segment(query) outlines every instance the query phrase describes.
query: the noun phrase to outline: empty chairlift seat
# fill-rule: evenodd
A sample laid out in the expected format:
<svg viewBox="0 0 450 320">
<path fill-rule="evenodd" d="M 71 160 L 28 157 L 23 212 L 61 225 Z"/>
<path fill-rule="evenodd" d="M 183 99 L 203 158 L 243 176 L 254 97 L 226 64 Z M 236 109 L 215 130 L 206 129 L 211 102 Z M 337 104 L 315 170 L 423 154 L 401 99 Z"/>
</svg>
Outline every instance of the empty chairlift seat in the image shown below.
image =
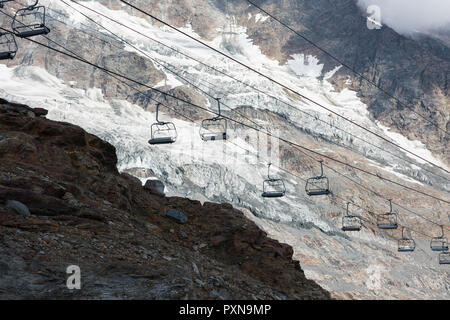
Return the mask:
<svg viewBox="0 0 450 320">
<path fill-rule="evenodd" d="M 441 236 L 432 238 L 430 243 L 430 247 L 432 251 L 448 251 L 449 247 L 448 245 L 448 241 L 444 234 L 443 226 L 441 224 Z"/>
<path fill-rule="evenodd" d="M 348 202 L 347 205 L 347 209 L 346 214 L 342 219 L 342 230 L 345 231 L 360 231 L 362 227 L 362 225 L 360 217 L 352 215 L 349 214 L 349 206 L 350 202 Z"/>
<path fill-rule="evenodd" d="M 38 2 L 37 0 L 34 5 L 21 9 L 17 11 L 12 23 L 12 29 L 15 35 L 21 38 L 26 38 L 39 35 L 44 35 L 49 33 L 50 29 L 46 25 L 46 15 L 44 6 L 37 6 Z"/>
<path fill-rule="evenodd" d="M 390 211 L 377 217 L 377 225 L 379 229 L 398 229 L 397 214 L 392 211 L 392 201 L 393 200 L 389 199 L 390 209 Z"/>
<path fill-rule="evenodd" d="M 16 54 L 18 49 L 16 41 L 14 35 L 10 33 L 0 33 L 0 60 L 12 59 L 14 58 Z"/>
<path fill-rule="evenodd" d="M 284 182 L 282 179 L 278 179 L 272 178 L 270 176 L 270 168 L 271 164 L 269 164 L 268 169 L 268 179 L 264 180 L 263 185 L 263 190 L 262 197 L 267 198 L 274 198 L 283 197 L 285 194 L 286 190 Z"/>
<path fill-rule="evenodd" d="M 329 182 L 328 178 L 324 176 L 323 171 L 323 161 L 319 161 L 321 166 L 321 174 L 318 176 L 307 179 L 305 190 L 307 194 L 307 195 L 312 196 L 327 195 L 331 193 L 330 189 L 329 188 Z"/>
<path fill-rule="evenodd" d="M 158 122 L 152 124 L 151 129 L 151 138 L 148 143 L 152 145 L 163 144 L 171 144 L 175 142 L 178 136 L 176 128 L 173 122 L 165 122 L 159 121 L 159 109 L 160 103 L 158 103 L 156 109 L 156 121 Z"/>
<path fill-rule="evenodd" d="M 217 98 L 218 106 L 218 116 L 210 119 L 206 119 L 202 121 L 200 128 L 200 136 L 203 141 L 207 141 L 226 140 L 227 138 L 227 123 L 226 119 L 221 116 L 220 100 L 221 99 Z"/>
<path fill-rule="evenodd" d="M 406 236 L 404 232 L 405 227 L 402 227 L 402 238 L 398 240 L 398 252 L 410 252 L 414 251 L 416 246 L 415 242 L 411 237 L 410 235 Z"/>
<path fill-rule="evenodd" d="M 444 251 L 439 254 L 439 264 L 450 264 L 450 252 L 448 251 Z"/>
</svg>

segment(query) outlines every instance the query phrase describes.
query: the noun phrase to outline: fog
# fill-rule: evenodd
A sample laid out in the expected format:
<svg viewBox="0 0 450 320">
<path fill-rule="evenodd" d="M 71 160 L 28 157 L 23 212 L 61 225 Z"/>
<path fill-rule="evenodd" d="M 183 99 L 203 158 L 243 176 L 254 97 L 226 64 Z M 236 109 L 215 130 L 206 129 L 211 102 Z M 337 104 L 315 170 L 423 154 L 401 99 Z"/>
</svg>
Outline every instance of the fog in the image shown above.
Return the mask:
<svg viewBox="0 0 450 320">
<path fill-rule="evenodd" d="M 442 31 L 444 30 L 450 34 L 450 0 L 356 0 L 358 4 L 365 13 L 369 5 L 377 5 L 381 10 L 381 23 L 387 25 L 399 33 L 406 35 L 411 35 L 417 32 L 429 33 L 435 31 Z"/>
</svg>

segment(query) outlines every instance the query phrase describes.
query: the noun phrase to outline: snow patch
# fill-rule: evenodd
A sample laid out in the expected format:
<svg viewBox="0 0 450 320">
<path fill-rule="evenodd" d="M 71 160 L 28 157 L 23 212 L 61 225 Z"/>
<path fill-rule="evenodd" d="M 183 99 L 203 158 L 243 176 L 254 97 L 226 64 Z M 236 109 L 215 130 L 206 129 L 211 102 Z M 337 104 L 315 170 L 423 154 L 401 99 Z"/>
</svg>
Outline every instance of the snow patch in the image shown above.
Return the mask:
<svg viewBox="0 0 450 320">
<path fill-rule="evenodd" d="M 391 129 L 387 127 L 382 125 L 381 123 L 377 121 L 376 124 L 382 129 L 386 136 L 387 136 L 402 147 L 437 165 L 449 170 L 447 166 L 439 160 L 435 158 L 432 154 L 421 141 L 415 140 L 410 140 L 406 137 L 401 134 L 391 131 Z M 416 157 L 412 156 L 417 162 L 424 164 L 428 162 Z"/>
<path fill-rule="evenodd" d="M 321 76 L 324 65 L 319 63 L 319 61 L 316 57 L 308 55 L 300 54 L 295 54 L 291 56 L 293 59 L 288 61 L 287 63 L 290 69 L 298 76 L 302 77 L 306 77 L 317 78 Z"/>
<path fill-rule="evenodd" d="M 255 23 L 261 22 L 265 22 L 269 17 L 270 16 L 265 16 L 259 13 L 255 15 Z"/>
</svg>

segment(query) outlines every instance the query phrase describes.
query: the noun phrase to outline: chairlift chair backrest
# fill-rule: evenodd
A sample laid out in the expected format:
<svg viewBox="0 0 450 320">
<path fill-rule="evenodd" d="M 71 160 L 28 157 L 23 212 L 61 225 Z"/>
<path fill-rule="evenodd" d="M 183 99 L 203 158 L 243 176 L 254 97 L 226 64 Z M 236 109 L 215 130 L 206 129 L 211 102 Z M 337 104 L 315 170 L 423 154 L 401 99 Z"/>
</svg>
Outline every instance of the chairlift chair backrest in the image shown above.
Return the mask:
<svg viewBox="0 0 450 320">
<path fill-rule="evenodd" d="M 347 202 L 347 207 L 346 214 L 343 216 L 342 221 L 342 230 L 345 231 L 360 231 L 362 226 L 362 225 L 360 217 L 352 215 L 349 214 L 349 206 L 350 202 Z"/>
<path fill-rule="evenodd" d="M 221 116 L 220 99 L 216 98 L 218 105 L 218 114 L 215 118 L 207 119 L 203 120 L 200 127 L 200 136 L 202 140 L 206 141 L 227 140 L 227 123 L 226 119 Z"/>
<path fill-rule="evenodd" d="M 444 251 L 439 254 L 439 264 L 450 264 L 450 252 L 448 251 Z"/>
<path fill-rule="evenodd" d="M 305 187 L 305 192 L 306 190 L 307 195 L 311 196 L 326 195 L 330 194 L 331 192 L 329 188 L 329 182 L 328 178 L 324 176 L 323 171 L 323 161 L 319 161 L 321 166 L 321 172 L 320 176 L 313 177 L 308 179 L 307 180 Z"/>
<path fill-rule="evenodd" d="M 441 225 L 441 236 L 432 238 L 430 242 L 430 246 L 431 250 L 436 251 L 446 251 L 449 249 L 448 242 L 447 238 L 444 237 L 444 234 L 443 225 Z"/>
<path fill-rule="evenodd" d="M 18 10 L 15 15 L 11 26 L 14 33 L 17 37 L 24 38 L 40 35 L 44 35 L 49 33 L 50 29 L 46 25 L 46 8 L 43 6 L 37 6 L 39 0 L 36 0 L 34 4 L 28 7 L 24 8 Z"/>
<path fill-rule="evenodd" d="M 269 164 L 268 167 L 268 179 L 264 180 L 263 185 L 263 190 L 262 197 L 267 198 L 274 198 L 283 197 L 285 194 L 286 190 L 284 182 L 282 179 L 278 179 L 272 178 L 270 176 L 270 168 L 271 164 Z"/>
<path fill-rule="evenodd" d="M 151 138 L 148 143 L 152 145 L 161 144 L 170 144 L 175 142 L 177 138 L 178 134 L 174 123 L 170 122 L 163 122 L 159 120 L 159 107 L 161 103 L 158 103 L 156 109 L 156 123 L 153 123 L 151 127 Z"/>
<path fill-rule="evenodd" d="M 383 229 L 397 229 L 398 227 L 397 218 L 397 214 L 392 211 L 392 201 L 393 200 L 389 199 L 390 209 L 390 211 L 377 217 L 377 224 L 378 228 Z"/>
<path fill-rule="evenodd" d="M 13 59 L 15 56 L 17 52 L 18 48 L 17 43 L 13 34 L 9 33 L 0 33 L 0 60 Z"/>
<path fill-rule="evenodd" d="M 410 236 L 406 236 L 404 233 L 404 231 L 405 227 L 402 227 L 402 238 L 398 240 L 398 252 L 410 252 L 414 251 L 416 246 L 415 242 Z"/>
</svg>

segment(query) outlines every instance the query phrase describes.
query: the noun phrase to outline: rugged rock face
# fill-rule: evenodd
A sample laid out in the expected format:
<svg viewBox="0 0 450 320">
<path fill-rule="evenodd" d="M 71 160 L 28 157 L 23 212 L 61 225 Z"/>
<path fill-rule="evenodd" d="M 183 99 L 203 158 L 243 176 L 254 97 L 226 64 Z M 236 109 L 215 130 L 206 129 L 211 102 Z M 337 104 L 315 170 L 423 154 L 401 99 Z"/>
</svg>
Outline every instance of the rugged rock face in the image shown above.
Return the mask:
<svg viewBox="0 0 450 320">
<path fill-rule="evenodd" d="M 180 299 L 329 299 L 329 294 L 314 282 L 306 279 L 298 262 L 292 260 L 293 251 L 291 247 L 271 239 L 242 213 L 228 204 L 204 203 L 178 197 L 167 198 L 147 191 L 138 180 L 125 173 L 119 174 L 116 168 L 117 160 L 114 147 L 74 125 L 51 121 L 35 115 L 42 111 L 0 100 L 0 299 L 30 298 L 64 298 Z M 80 265 L 82 277 L 82 290 L 70 291 L 64 286 L 67 276 L 64 270 L 70 265 Z M 165 216 L 169 209 L 182 211 L 189 220 L 179 225 Z M 9 205 L 11 201 L 20 202 L 20 206 L 28 208 L 31 215 L 21 215 Z"/>
</svg>

